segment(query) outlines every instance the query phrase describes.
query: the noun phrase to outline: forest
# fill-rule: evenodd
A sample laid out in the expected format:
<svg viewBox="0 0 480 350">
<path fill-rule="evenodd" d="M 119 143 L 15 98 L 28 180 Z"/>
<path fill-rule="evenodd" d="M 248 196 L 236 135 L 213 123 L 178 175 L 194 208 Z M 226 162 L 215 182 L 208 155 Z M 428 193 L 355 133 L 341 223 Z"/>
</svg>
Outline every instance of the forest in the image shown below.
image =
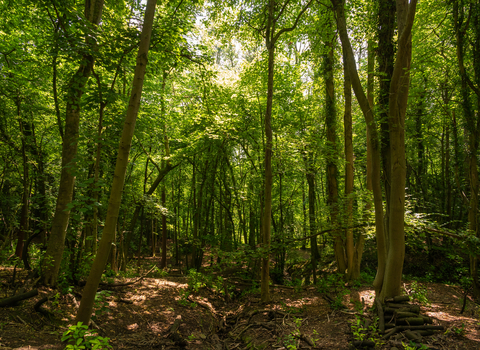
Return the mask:
<svg viewBox="0 0 480 350">
<path fill-rule="evenodd" d="M 0 0 L 0 349 L 154 349 L 382 349 L 472 349 L 480 347 L 479 215 L 480 69 L 480 2 L 476 0 L 298 0 L 192 0 Z"/>
</svg>

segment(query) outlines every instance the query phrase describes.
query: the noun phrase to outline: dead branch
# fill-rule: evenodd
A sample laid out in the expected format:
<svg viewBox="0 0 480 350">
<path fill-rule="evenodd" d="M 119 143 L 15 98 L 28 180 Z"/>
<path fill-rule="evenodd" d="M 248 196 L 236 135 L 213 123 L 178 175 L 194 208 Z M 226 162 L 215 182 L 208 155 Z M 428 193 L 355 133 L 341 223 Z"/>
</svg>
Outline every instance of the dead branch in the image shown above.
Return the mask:
<svg viewBox="0 0 480 350">
<path fill-rule="evenodd" d="M 43 306 L 42 305 L 47 302 L 50 298 L 51 297 L 47 296 L 39 300 L 34 306 L 34 310 L 39 313 L 40 313 L 45 316 L 48 317 L 50 316 L 50 312 L 41 307 Z"/>
<path fill-rule="evenodd" d="M 35 289 L 26 293 L 20 294 L 7 298 L 0 300 L 0 307 L 12 306 L 13 305 L 22 300 L 28 299 L 34 297 L 38 295 L 38 291 L 39 290 Z"/>
</svg>

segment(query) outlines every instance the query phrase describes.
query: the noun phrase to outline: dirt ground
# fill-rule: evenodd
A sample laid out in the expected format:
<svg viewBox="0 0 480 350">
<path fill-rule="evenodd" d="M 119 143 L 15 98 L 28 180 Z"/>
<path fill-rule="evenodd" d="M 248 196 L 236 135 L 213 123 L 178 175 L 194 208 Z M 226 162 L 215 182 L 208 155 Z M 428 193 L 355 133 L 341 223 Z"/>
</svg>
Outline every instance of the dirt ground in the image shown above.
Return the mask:
<svg viewBox="0 0 480 350">
<path fill-rule="evenodd" d="M 228 299 L 212 289 L 203 287 L 187 296 L 185 292 L 187 285 L 186 277 L 167 277 L 145 278 L 132 285 L 108 289 L 110 294 L 104 296 L 103 303 L 106 308 L 94 321 L 100 335 L 110 338 L 110 343 L 114 349 L 209 349 L 216 350 L 229 349 L 348 349 L 353 337 L 351 326 L 360 310 L 362 299 L 366 310 L 373 304 L 374 291 L 365 286 L 350 290 L 343 298 L 343 304 L 348 308 L 335 311 L 315 288 L 297 289 L 285 287 L 272 287 L 272 303 L 262 305 L 258 293 L 247 293 L 234 299 L 236 290 L 232 289 Z M 66 295 L 59 295 L 56 291 L 40 287 L 38 296 L 21 302 L 18 306 L 0 308 L 0 350 L 21 349 L 63 349 L 67 345 L 60 342 L 61 336 L 73 322 L 81 293 L 80 286 Z M 440 284 L 427 283 L 422 285 L 427 288 L 430 305 L 422 307 L 422 313 L 434 317 L 434 325 L 444 325 L 445 329 L 428 338 L 429 346 L 433 349 L 480 349 L 480 325 L 477 307 L 470 301 L 464 314 L 460 314 L 463 296 L 459 287 Z M 8 289 L 14 271 L 9 268 L 2 268 L 0 272 L 0 300 L 13 291 Z M 34 310 L 34 304 L 44 296 L 52 297 L 43 306 L 49 315 L 42 315 Z M 171 327 L 182 318 L 177 332 L 171 333 Z M 378 345 L 376 349 L 392 349 L 391 344 Z M 135 278 L 114 281 L 120 283 L 135 281 Z"/>
</svg>

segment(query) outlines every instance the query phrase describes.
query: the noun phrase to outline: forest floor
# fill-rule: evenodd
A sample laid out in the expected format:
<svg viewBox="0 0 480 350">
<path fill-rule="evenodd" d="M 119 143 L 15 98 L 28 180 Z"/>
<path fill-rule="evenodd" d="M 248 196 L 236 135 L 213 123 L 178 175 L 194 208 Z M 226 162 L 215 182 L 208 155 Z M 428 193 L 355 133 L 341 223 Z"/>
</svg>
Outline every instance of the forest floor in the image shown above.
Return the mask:
<svg viewBox="0 0 480 350">
<path fill-rule="evenodd" d="M 111 287 L 99 298 L 98 311 L 103 305 L 103 312 L 94 320 L 100 335 L 109 338 L 114 349 L 276 349 L 348 349 L 353 337 L 351 327 L 360 311 L 362 299 L 366 310 L 372 305 L 374 292 L 366 286 L 349 289 L 342 299 L 345 309 L 335 311 L 315 288 L 272 287 L 272 301 L 268 304 L 262 304 L 258 293 L 245 293 L 240 297 L 233 298 L 239 290 L 230 289 L 229 299 L 214 289 L 197 285 L 198 291 L 188 290 L 187 277 L 153 277 L 116 280 L 113 283 L 137 282 L 127 286 Z M 63 349 L 66 345 L 60 342 L 62 334 L 73 324 L 81 291 L 80 287 L 73 288 L 69 294 L 62 295 L 56 291 L 41 287 L 36 297 L 23 301 L 17 306 L 0 308 L 0 350 L 23 349 Z M 422 306 L 422 313 L 434 317 L 434 324 L 444 326 L 446 331 L 442 331 L 428 338 L 429 346 L 436 349 L 480 349 L 480 323 L 475 303 L 469 302 L 466 311 L 460 315 L 463 297 L 460 287 L 433 283 L 420 283 L 426 288 L 429 304 Z M 0 267 L 0 300 L 11 294 L 10 284 L 14 269 Z M 47 316 L 34 311 L 34 304 L 44 296 L 52 297 L 42 307 L 49 312 Z M 17 282 L 25 277 L 27 273 L 17 271 Z M 376 349 L 391 349 L 391 344 L 383 344 Z M 177 319 L 178 332 L 173 333 L 171 329 Z"/>
</svg>

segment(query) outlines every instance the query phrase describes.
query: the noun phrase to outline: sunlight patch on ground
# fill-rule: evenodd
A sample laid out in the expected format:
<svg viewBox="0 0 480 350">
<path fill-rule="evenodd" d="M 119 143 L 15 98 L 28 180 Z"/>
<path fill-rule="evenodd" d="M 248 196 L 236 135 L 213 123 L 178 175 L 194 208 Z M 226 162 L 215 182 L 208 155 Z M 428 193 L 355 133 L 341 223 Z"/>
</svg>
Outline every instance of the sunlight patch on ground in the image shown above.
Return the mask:
<svg viewBox="0 0 480 350">
<path fill-rule="evenodd" d="M 131 299 L 132 301 L 137 302 L 145 301 L 146 300 L 146 296 L 142 294 L 136 294 L 131 297 Z"/>
<path fill-rule="evenodd" d="M 138 329 L 139 327 L 140 326 L 136 323 L 132 324 L 126 326 L 127 330 L 133 331 Z"/>
<path fill-rule="evenodd" d="M 187 286 L 187 284 L 164 280 L 159 279 L 155 281 L 156 286 L 159 287 L 167 287 L 182 288 Z"/>
<path fill-rule="evenodd" d="M 163 315 L 164 313 L 167 317 L 170 316 L 175 316 L 175 310 L 171 307 L 167 307 L 165 311 L 163 311 Z"/>
<path fill-rule="evenodd" d="M 289 307 L 302 309 L 305 305 L 311 305 L 316 304 L 322 300 L 318 297 L 306 297 L 301 299 L 295 300 L 285 299 L 284 301 L 286 306 Z"/>
<path fill-rule="evenodd" d="M 162 324 L 156 323 L 152 323 L 149 328 L 150 328 L 153 333 L 161 333 L 165 331 L 167 327 L 160 325 Z"/>
<path fill-rule="evenodd" d="M 439 319 L 439 320 L 451 322 L 454 321 L 460 321 L 464 322 L 468 321 L 472 322 L 472 318 L 464 316 L 457 315 L 453 315 L 447 312 L 439 311 L 434 311 L 430 310 L 425 312 L 428 316 Z M 442 306 L 435 304 L 431 304 L 430 308 L 433 309 L 442 310 Z"/>
<path fill-rule="evenodd" d="M 365 290 L 359 292 L 360 300 L 362 300 L 362 297 L 366 305 L 370 307 L 373 305 L 375 298 L 375 294 L 374 290 Z"/>
</svg>

